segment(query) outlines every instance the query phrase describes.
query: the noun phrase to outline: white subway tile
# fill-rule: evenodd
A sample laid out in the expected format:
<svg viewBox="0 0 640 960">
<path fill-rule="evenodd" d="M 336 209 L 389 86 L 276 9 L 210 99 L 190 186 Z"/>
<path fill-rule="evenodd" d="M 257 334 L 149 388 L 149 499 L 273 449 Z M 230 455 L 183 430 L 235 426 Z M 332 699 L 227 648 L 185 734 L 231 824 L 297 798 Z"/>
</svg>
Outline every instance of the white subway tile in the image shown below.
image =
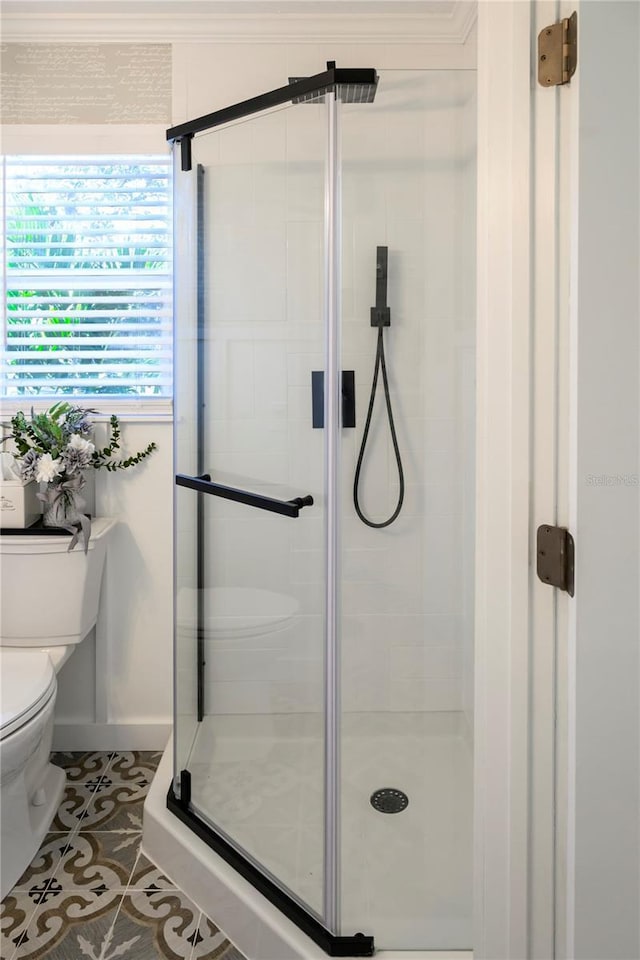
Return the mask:
<svg viewBox="0 0 640 960">
<path fill-rule="evenodd" d="M 271 114 L 254 116 L 246 126 L 251 131 L 251 158 L 257 163 L 268 161 L 281 166 L 286 159 L 286 115 L 282 113 L 273 113 Z"/>
<path fill-rule="evenodd" d="M 323 251 L 323 223 L 310 221 L 311 222 L 288 222 L 287 227 L 287 318 L 290 322 L 316 324 L 320 337 L 322 325 L 323 295 L 322 291 L 324 258 Z"/>
<path fill-rule="evenodd" d="M 388 550 L 383 546 L 379 548 L 352 548 L 348 547 L 342 551 L 342 576 L 345 581 L 384 583 L 384 571 L 388 564 Z"/>
<path fill-rule="evenodd" d="M 289 223 L 299 221 L 312 221 L 322 224 L 324 213 L 324 172 L 322 163 L 313 161 L 307 162 L 287 163 L 287 197 L 286 216 Z"/>
<path fill-rule="evenodd" d="M 324 358 L 320 341 L 316 349 L 297 353 L 288 353 L 287 360 L 287 376 L 288 384 L 296 386 L 302 386 L 310 388 L 312 370 L 322 370 L 324 367 Z M 320 339 L 319 333 L 317 338 Z"/>
<path fill-rule="evenodd" d="M 306 104 L 302 110 L 289 110 L 284 114 L 286 122 L 286 156 L 290 166 L 301 165 L 308 165 L 317 171 L 316 175 L 323 179 L 327 132 L 326 125 L 326 111 L 323 105 Z"/>
<path fill-rule="evenodd" d="M 253 165 L 253 211 L 255 222 L 264 224 L 274 221 L 285 222 L 287 213 L 287 193 L 286 170 L 282 163 L 272 163 L 260 162 Z"/>
<path fill-rule="evenodd" d="M 233 167 L 245 165 L 251 161 L 253 152 L 253 132 L 251 124 L 238 124 L 219 130 L 218 135 L 220 163 Z"/>
<path fill-rule="evenodd" d="M 394 680 L 390 682 L 389 710 L 408 711 L 456 711 L 462 709 L 462 684 L 460 679 L 417 679 L 413 680 Z"/>
<path fill-rule="evenodd" d="M 207 216 L 211 226 L 210 238 L 215 239 L 222 238 L 234 227 L 251 224 L 254 216 L 254 178 L 252 165 L 245 158 L 244 162 L 219 164 L 209 169 L 207 176 Z M 219 264 L 214 261 L 209 266 L 219 268 Z M 216 276 L 215 272 L 209 275 Z"/>
<path fill-rule="evenodd" d="M 304 683 L 256 682 L 213 682 L 206 687 L 206 695 L 208 708 L 212 714 L 261 714 L 295 712 L 316 712 L 323 708 L 322 682 Z"/>
<path fill-rule="evenodd" d="M 314 549 L 295 549 L 291 551 L 290 558 L 290 580 L 292 584 L 309 583 L 319 583 L 324 581 L 324 551 L 319 548 Z"/>
<path fill-rule="evenodd" d="M 227 354 L 228 359 L 227 382 L 227 404 L 228 416 L 233 419 L 254 416 L 255 408 L 253 384 L 254 372 L 254 357 L 253 346 L 250 342 L 240 341 L 228 343 Z"/>
<path fill-rule="evenodd" d="M 462 675 L 462 661 L 460 649 L 456 646 L 395 646 L 391 653 L 391 675 L 394 680 L 417 679 L 460 679 Z"/>
<path fill-rule="evenodd" d="M 395 645 L 413 645 L 421 647 L 429 645 L 442 646 L 453 646 L 457 644 L 459 635 L 457 620 L 454 616 L 445 616 L 413 614 L 375 615 L 365 613 L 360 615 L 343 615 L 342 626 L 344 636 L 348 637 L 354 632 L 366 637 L 372 637 L 374 641 L 383 640 L 391 647 Z"/>
<path fill-rule="evenodd" d="M 287 358 L 285 342 L 271 341 L 256 339 L 253 344 L 254 358 L 254 387 L 255 407 L 261 417 L 275 418 L 283 416 L 286 412 L 287 394 L 287 381 L 286 370 Z"/>
</svg>

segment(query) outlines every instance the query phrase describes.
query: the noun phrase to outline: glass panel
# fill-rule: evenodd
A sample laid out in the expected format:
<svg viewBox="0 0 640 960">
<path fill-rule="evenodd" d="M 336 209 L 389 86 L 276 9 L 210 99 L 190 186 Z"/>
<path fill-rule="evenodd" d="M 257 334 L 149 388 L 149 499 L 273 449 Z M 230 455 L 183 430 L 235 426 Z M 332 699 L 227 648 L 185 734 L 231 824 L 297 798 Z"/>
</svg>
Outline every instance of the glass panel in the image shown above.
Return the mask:
<svg viewBox="0 0 640 960">
<path fill-rule="evenodd" d="M 198 537 L 198 501 L 193 492 L 175 487 L 175 627 L 174 670 L 175 721 L 174 728 L 174 765 L 175 777 L 174 788 L 179 792 L 179 776 L 181 771 L 188 768 L 189 759 L 199 727 L 197 698 L 198 684 L 198 568 L 197 559 Z"/>
<path fill-rule="evenodd" d="M 197 253 L 196 196 L 196 173 L 181 172 L 180 149 L 178 145 L 173 150 L 174 174 L 174 236 L 176 260 L 174 275 L 174 299 L 179 308 L 176 312 L 174 375 L 175 392 L 174 403 L 175 409 L 174 454 L 176 467 L 180 470 L 186 464 L 198 471 L 197 401 L 197 379 L 192 375 L 197 365 L 197 327 L 198 321 L 196 277 Z M 174 651 L 174 788 L 179 793 L 179 773 L 186 768 L 197 729 L 197 500 L 187 491 L 174 487 L 174 607 L 175 612 Z"/>
<path fill-rule="evenodd" d="M 209 473 L 214 481 L 283 500 L 312 495 L 315 502 L 294 519 L 181 488 L 178 494 L 179 527 L 192 521 L 200 498 L 201 587 L 200 596 L 204 640 L 203 709 L 185 765 L 192 777 L 192 807 L 317 914 L 323 911 L 324 758 L 323 723 L 324 624 L 324 430 L 312 428 L 311 374 L 324 368 L 323 303 L 322 296 L 326 106 L 311 102 L 265 114 L 193 139 L 193 160 L 201 167 L 202 196 L 200 297 L 204 338 L 200 357 L 204 374 L 202 440 L 198 451 L 177 466 L 182 474 Z M 199 604 L 192 587 L 183 595 L 186 622 Z M 195 640 L 187 624 L 182 644 L 192 658 Z M 189 716 L 178 684 L 178 713 Z"/>
<path fill-rule="evenodd" d="M 378 949 L 455 949 L 472 947 L 472 782 L 474 411 L 474 318 L 475 76 L 472 72 L 382 71 L 374 104 L 342 106 L 343 195 L 343 368 L 355 370 L 357 428 L 343 431 L 342 672 L 342 932 L 373 931 Z M 386 247 L 390 325 L 383 330 L 391 399 L 405 479 L 404 501 L 398 518 L 387 527 L 368 527 L 355 512 L 352 488 L 373 378 L 378 332 L 370 323 L 370 308 L 376 303 L 377 247 Z M 363 515 L 379 525 L 394 513 L 400 492 L 397 464 L 387 420 L 381 372 L 371 429 L 360 475 L 359 500 Z M 379 796 L 376 810 L 369 799 L 376 790 L 396 791 Z M 409 805 L 395 814 L 381 812 L 403 804 L 403 792 Z"/>
<path fill-rule="evenodd" d="M 203 494 L 195 494 L 203 500 L 208 584 L 204 592 L 205 653 L 205 716 L 198 729 L 188 766 L 192 779 L 192 804 L 195 809 L 318 914 L 322 912 L 323 876 L 323 716 L 322 661 L 323 630 L 321 533 L 320 507 L 314 517 L 290 519 Z"/>
</svg>

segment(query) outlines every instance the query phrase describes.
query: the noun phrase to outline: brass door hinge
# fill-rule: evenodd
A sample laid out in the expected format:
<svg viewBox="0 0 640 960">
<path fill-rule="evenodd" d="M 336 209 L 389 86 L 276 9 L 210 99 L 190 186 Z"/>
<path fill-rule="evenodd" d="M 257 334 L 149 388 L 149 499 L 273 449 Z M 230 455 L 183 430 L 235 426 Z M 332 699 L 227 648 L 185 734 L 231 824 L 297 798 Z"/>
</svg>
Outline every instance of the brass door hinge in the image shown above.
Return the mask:
<svg viewBox="0 0 640 960">
<path fill-rule="evenodd" d="M 571 16 L 543 29 L 538 36 L 538 82 L 545 87 L 568 83 L 576 70 L 577 62 L 577 14 L 575 11 Z"/>
<path fill-rule="evenodd" d="M 572 536 L 566 528 L 541 524 L 537 531 L 537 575 L 542 582 L 565 591 L 573 598 L 574 592 L 574 562 L 575 544 Z"/>
</svg>

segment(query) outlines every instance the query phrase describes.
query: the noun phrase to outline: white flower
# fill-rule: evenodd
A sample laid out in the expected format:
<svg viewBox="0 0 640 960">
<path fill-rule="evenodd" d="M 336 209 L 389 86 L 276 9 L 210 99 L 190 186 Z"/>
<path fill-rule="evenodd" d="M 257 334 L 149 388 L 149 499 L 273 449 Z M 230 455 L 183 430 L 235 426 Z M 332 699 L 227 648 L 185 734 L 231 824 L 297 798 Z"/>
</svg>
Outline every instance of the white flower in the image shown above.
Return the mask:
<svg viewBox="0 0 640 960">
<path fill-rule="evenodd" d="M 63 472 L 63 467 L 60 459 L 53 459 L 50 453 L 46 453 L 41 456 L 39 460 L 35 477 L 36 481 L 41 482 L 50 482 Z"/>
<path fill-rule="evenodd" d="M 85 454 L 92 455 L 95 449 L 95 445 L 91 442 L 83 438 L 80 434 L 77 433 L 72 435 L 68 443 L 68 446 Z"/>
</svg>

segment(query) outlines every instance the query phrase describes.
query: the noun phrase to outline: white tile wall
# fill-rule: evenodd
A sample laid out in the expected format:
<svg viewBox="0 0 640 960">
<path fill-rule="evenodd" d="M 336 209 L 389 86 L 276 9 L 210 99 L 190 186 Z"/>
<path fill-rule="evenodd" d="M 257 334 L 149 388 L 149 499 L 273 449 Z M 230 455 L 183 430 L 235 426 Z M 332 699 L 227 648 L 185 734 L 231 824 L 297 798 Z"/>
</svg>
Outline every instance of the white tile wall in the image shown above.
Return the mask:
<svg viewBox="0 0 640 960">
<path fill-rule="evenodd" d="M 343 107 L 343 367 L 356 370 L 357 429 L 343 434 L 343 514 L 342 599 L 343 701 L 346 711 L 469 710 L 472 685 L 473 532 L 473 275 L 474 75 L 470 73 L 383 71 L 375 104 Z M 275 113 L 194 142 L 195 159 L 207 165 L 209 342 L 207 381 L 208 464 L 215 470 L 239 474 L 238 482 L 268 481 L 297 494 L 312 493 L 317 503 L 297 521 L 257 514 L 218 502 L 208 513 L 211 584 L 268 589 L 295 597 L 300 615 L 279 633 L 224 641 L 210 636 L 206 682 L 210 711 L 225 713 L 316 711 L 321 706 L 323 570 L 323 436 L 311 426 L 310 372 L 323 366 L 322 291 L 324 117 L 321 107 L 304 105 Z M 393 324 L 385 334 L 390 383 L 407 484 L 404 510 L 393 527 L 371 530 L 358 521 L 352 506 L 352 483 L 373 371 L 376 334 L 368 322 L 375 295 L 375 247 L 389 246 L 389 299 Z M 362 477 L 361 504 L 377 520 L 392 512 L 398 495 L 398 478 L 380 392 Z"/>
</svg>

